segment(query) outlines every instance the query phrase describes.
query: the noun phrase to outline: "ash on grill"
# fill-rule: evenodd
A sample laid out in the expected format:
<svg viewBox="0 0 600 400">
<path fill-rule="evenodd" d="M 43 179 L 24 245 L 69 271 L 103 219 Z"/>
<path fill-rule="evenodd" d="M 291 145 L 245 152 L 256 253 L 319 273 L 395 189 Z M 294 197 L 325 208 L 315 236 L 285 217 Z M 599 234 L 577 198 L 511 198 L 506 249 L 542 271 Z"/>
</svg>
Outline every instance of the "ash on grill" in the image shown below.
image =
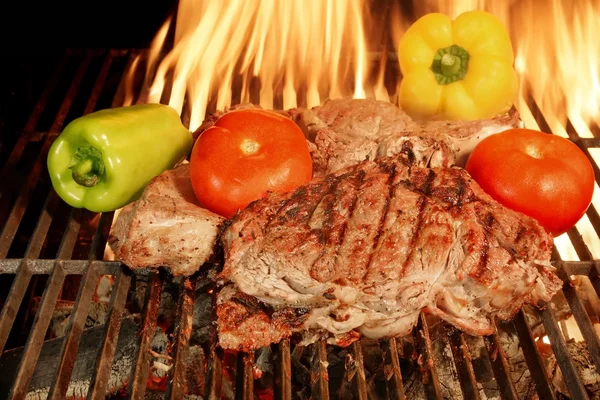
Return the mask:
<svg viewBox="0 0 600 400">
<path fill-rule="evenodd" d="M 0 397 L 33 399 L 96 396 L 148 398 L 340 398 L 465 398 L 482 399 L 511 398 L 600 398 L 600 342 L 595 330 L 599 321 L 600 266 L 575 227 L 568 233 L 581 262 L 562 262 L 556 251 L 554 261 L 565 284 L 562 291 L 541 311 L 526 308 L 509 323 L 495 323 L 496 333 L 485 337 L 471 337 L 434 318 L 422 314 L 412 336 L 400 339 L 362 340 L 346 348 L 329 346 L 323 340 L 303 347 L 295 337 L 249 354 L 225 352 L 217 347 L 214 320 L 214 288 L 210 275 L 218 267 L 212 264 L 190 278 L 172 279 L 163 271 L 137 270 L 133 273 L 115 261 L 101 261 L 114 213 L 98 215 L 65 206 L 53 191 L 43 167 L 49 145 L 69 119 L 95 110 L 121 104 L 125 90 L 124 77 L 139 52 L 119 51 L 68 52 L 58 63 L 23 129 L 24 134 L 0 142 L 0 182 L 4 182 L 0 198 L 0 351 Z M 588 212 L 589 220 L 600 230 L 600 218 L 593 205 Z M 578 141 L 582 147 L 600 147 L 598 140 Z M 189 121 L 189 110 L 184 106 L 183 121 Z"/>
</svg>

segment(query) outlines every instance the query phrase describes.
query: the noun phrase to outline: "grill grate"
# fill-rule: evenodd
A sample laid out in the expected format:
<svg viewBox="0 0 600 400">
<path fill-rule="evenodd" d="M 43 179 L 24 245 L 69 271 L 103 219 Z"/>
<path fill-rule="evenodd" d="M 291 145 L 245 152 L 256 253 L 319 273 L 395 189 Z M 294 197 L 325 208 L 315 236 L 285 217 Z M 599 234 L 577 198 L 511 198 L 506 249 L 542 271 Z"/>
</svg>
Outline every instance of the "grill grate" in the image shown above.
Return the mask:
<svg viewBox="0 0 600 400">
<path fill-rule="evenodd" d="M 140 280 L 147 282 L 126 391 L 128 397 L 139 399 L 147 394 L 151 347 L 161 305 L 161 291 L 172 280 L 161 271 L 137 270 L 132 272 L 118 262 L 102 261 L 104 248 L 114 215 L 110 212 L 98 215 L 82 210 L 69 209 L 49 186 L 44 165 L 49 145 L 69 120 L 100 108 L 122 104 L 126 88 L 126 72 L 141 52 L 133 50 L 92 50 L 84 52 L 70 51 L 60 60 L 6 160 L 1 162 L 0 233 L 0 279 L 13 279 L 0 314 L 0 353 L 24 345 L 14 338 L 27 319 L 23 314 L 35 291 L 45 285 L 14 376 L 9 386 L 0 387 L 2 397 L 23 398 L 28 394 L 56 305 L 67 277 L 80 276 L 79 288 L 60 348 L 47 393 L 49 399 L 64 398 L 68 391 L 99 276 L 109 275 L 115 277 L 101 340 L 95 351 L 93 368 L 84 397 L 97 398 L 105 396 L 127 305 Z M 315 398 L 337 397 L 338 389 L 328 352 L 330 348 L 323 340 L 302 348 L 286 340 L 272 347 L 273 376 L 271 392 L 277 399 L 292 399 L 298 394 L 292 381 L 300 368 L 306 369 L 311 376 L 305 389 Z M 528 368 L 540 399 L 556 398 L 556 391 L 525 314 L 522 310 L 511 323 L 497 322 L 495 333 L 482 339 L 501 398 L 517 399 L 519 394 L 500 332 L 508 326 L 515 330 Z M 227 362 L 229 356 L 216 346 L 216 334 L 213 328 L 210 341 L 204 350 L 207 367 L 199 369 L 194 379 L 203 383 L 205 398 L 221 398 L 230 395 L 226 385 L 231 384 L 236 398 L 253 399 L 258 391 L 254 353 L 238 353 L 234 363 Z M 582 275 L 590 277 L 596 295 L 600 295 L 600 261 L 595 260 L 579 231 L 575 227 L 567 234 L 581 261 L 563 261 L 555 250 L 554 261 L 564 282 L 563 293 L 586 344 L 597 373 L 600 369 L 600 342 L 592 322 L 576 289 L 571 285 L 570 276 Z M 201 277 L 175 279 L 178 289 L 173 344 L 169 354 L 173 358 L 163 396 L 170 399 L 183 399 L 188 378 L 186 362 L 190 352 L 195 296 Z M 413 354 L 426 398 L 443 399 L 445 382 L 436 353 L 432 321 L 423 313 L 413 334 L 414 345 Z M 585 399 L 590 397 L 579 374 L 562 329 L 550 306 L 546 305 L 538 314 L 545 329 L 568 391 L 572 398 Z M 380 353 L 383 370 L 383 398 L 404 399 L 410 396 L 414 381 L 406 375 L 404 344 L 400 339 L 385 339 L 375 344 Z M 456 380 L 465 398 L 482 399 L 479 366 L 475 366 L 469 336 L 447 326 L 447 336 Z M 349 387 L 344 393 L 361 400 L 374 397 L 373 376 L 367 370 L 369 347 L 361 340 L 347 349 L 341 384 Z M 570 124 L 567 128 L 570 138 L 591 158 L 589 147 L 600 147 L 600 138 L 581 139 Z M 48 129 L 42 128 L 44 116 L 58 96 L 59 106 Z M 586 214 L 598 235 L 600 231 L 600 216 L 593 205 Z M 534 103 L 531 108 L 543 131 L 549 128 Z M 17 188 L 3 183 L 17 176 L 23 185 Z M 308 356 L 309 363 L 301 367 L 296 360 L 300 354 Z M 183 120 L 189 123 L 188 107 L 184 106 Z M 58 90 L 63 79 L 69 82 L 65 91 Z M 33 228 L 26 226 L 28 219 L 34 221 Z M 50 243 L 60 237 L 57 248 Z M 597 182 L 600 174 L 594 162 Z M 77 112 L 77 103 L 86 104 Z M 85 82 L 92 82 L 87 93 Z"/>
</svg>

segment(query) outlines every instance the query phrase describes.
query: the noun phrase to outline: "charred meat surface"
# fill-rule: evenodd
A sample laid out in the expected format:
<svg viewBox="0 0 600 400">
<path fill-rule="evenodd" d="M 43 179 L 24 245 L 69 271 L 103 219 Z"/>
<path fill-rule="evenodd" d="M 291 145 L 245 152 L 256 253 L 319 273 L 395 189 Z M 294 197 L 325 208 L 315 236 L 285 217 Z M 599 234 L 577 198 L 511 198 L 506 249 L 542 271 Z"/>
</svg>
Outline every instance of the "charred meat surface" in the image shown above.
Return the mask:
<svg viewBox="0 0 600 400">
<path fill-rule="evenodd" d="M 300 307 L 283 307 L 275 311 L 253 297 L 236 290 L 233 285 L 228 285 L 218 292 L 217 299 L 217 318 L 224 323 L 220 325 L 219 338 L 220 346 L 227 349 L 248 348 L 260 348 L 279 341 L 283 338 L 289 336 L 295 331 L 303 328 L 308 316 L 309 309 Z M 251 332 L 253 335 L 244 335 L 243 332 Z"/>
<path fill-rule="evenodd" d="M 346 98 L 325 101 L 322 105 L 300 112 L 296 120 L 303 129 L 311 145 L 316 175 L 320 175 L 336 171 L 365 160 L 397 154 L 404 147 L 410 144 L 419 167 L 440 167 L 452 165 L 464 166 L 466 159 L 478 142 L 490 135 L 521 126 L 518 113 L 514 107 L 508 114 L 490 120 L 468 121 L 430 121 L 419 123 L 411 119 L 403 110 L 388 102 L 366 99 L 351 99 Z"/>
<path fill-rule="evenodd" d="M 197 270 L 211 257 L 223 218 L 199 206 L 195 197 L 190 180 L 189 164 L 183 164 L 156 177 L 147 187 L 139 200 L 124 207 L 119 214 L 111 232 L 109 243 L 117 259 L 132 268 L 139 268 L 168 266 L 174 276 L 190 276 Z"/>
<path fill-rule="evenodd" d="M 470 334 L 483 336 L 492 332 L 491 317 L 509 319 L 524 305 L 547 301 L 561 288 L 562 283 L 549 266 L 553 238 L 533 219 L 507 209 L 488 196 L 462 168 L 424 168 L 413 165 L 405 154 L 364 162 L 318 179 L 290 194 L 271 194 L 242 210 L 224 230 L 222 238 L 226 258 L 223 270 L 218 278 L 221 284 L 231 283 L 238 290 L 277 311 L 291 307 L 304 310 L 302 324 L 286 324 L 284 329 L 272 329 L 264 341 L 276 342 L 293 332 L 311 329 L 329 331 L 338 342 L 347 340 L 348 334 L 356 332 L 369 338 L 407 335 L 414 326 L 420 312 L 424 309 Z M 224 317 L 221 301 L 218 322 L 220 334 L 228 333 L 220 344 L 246 350 L 254 348 L 255 343 L 247 337 L 265 336 L 260 324 L 242 323 L 245 319 Z"/>
</svg>

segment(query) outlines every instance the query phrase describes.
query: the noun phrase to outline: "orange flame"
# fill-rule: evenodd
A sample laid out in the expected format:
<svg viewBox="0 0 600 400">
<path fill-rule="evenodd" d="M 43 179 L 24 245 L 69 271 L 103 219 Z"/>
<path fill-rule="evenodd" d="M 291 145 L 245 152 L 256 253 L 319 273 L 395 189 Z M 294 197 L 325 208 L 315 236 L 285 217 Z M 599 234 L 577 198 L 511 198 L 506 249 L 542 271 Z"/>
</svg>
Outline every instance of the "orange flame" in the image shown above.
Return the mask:
<svg viewBox="0 0 600 400">
<path fill-rule="evenodd" d="M 232 104 L 232 88 L 235 80 L 242 80 L 239 102 L 249 102 L 251 87 L 257 78 L 260 83 L 259 104 L 265 108 L 273 108 L 275 93 L 283 92 L 283 108 L 297 107 L 299 93 L 302 89 L 308 107 L 319 105 L 324 98 L 355 94 L 354 97 L 365 97 L 363 81 L 367 72 L 366 48 L 363 24 L 363 0 L 325 0 L 281 1 L 235 0 L 228 1 L 182 0 L 179 4 L 174 47 L 156 67 L 157 56 L 161 51 L 171 22 L 167 21 L 157 35 L 151 47 L 146 77 L 155 67 L 157 72 L 148 92 L 148 102 L 159 102 L 172 72 L 172 85 L 169 104 L 181 113 L 186 97 L 191 110 L 190 129 L 195 130 L 203 121 L 209 102 L 216 101 L 216 109 L 224 109 Z M 354 75 L 354 88 L 344 85 L 350 75 Z"/>
</svg>

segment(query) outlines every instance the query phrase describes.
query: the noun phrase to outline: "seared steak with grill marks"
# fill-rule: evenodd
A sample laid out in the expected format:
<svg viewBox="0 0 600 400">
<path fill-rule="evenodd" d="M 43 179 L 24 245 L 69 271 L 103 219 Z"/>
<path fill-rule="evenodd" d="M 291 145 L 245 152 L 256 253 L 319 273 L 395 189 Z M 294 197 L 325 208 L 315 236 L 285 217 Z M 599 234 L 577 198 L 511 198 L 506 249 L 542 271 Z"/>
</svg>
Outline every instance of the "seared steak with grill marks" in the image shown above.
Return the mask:
<svg viewBox="0 0 600 400">
<path fill-rule="evenodd" d="M 492 199 L 460 168 L 425 168 L 412 165 L 402 154 L 364 162 L 318 179 L 290 194 L 271 194 L 242 210 L 223 231 L 222 238 L 226 259 L 219 280 L 221 284 L 232 284 L 234 288 L 279 312 L 293 308 L 303 310 L 302 318 L 288 324 L 282 319 L 266 334 L 259 323 L 245 323 L 245 305 L 240 306 L 235 320 L 222 308 L 230 303 L 221 300 L 218 311 L 218 323 L 222 347 L 247 350 L 286 338 L 293 332 L 315 329 L 328 331 L 336 338 L 347 342 L 348 334 L 357 332 L 369 338 L 406 335 L 410 332 L 423 308 L 474 336 L 492 333 L 491 317 L 510 319 L 524 303 L 537 304 L 540 300 L 549 301 L 563 284 L 549 266 L 553 238 L 533 219 L 507 209 Z"/>
<path fill-rule="evenodd" d="M 168 266 L 173 275 L 192 275 L 211 257 L 223 218 L 199 206 L 194 194 L 189 175 L 189 164 L 185 164 L 167 171 L 152 180 L 145 189 L 140 199 L 124 207 L 118 216 L 109 238 L 109 243 L 117 259 L 132 268 L 139 268 Z"/>
</svg>

